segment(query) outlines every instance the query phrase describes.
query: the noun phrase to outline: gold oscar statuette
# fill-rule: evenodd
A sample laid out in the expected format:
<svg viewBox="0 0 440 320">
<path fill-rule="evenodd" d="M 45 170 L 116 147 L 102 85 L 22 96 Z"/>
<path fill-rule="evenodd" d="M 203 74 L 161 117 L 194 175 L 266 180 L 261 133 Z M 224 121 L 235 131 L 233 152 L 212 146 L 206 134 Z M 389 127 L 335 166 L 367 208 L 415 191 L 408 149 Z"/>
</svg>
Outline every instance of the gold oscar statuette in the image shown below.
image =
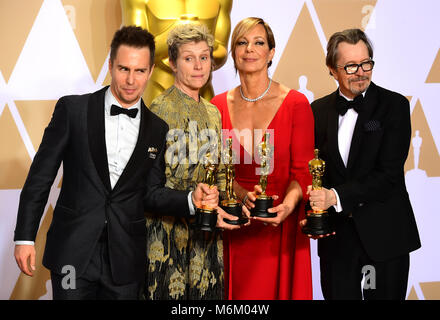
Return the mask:
<svg viewBox="0 0 440 320">
<path fill-rule="evenodd" d="M 204 205 L 201 207 L 196 209 L 196 220 L 195 227 L 199 228 L 200 230 L 214 232 L 217 221 L 217 211 L 216 209 L 206 205 Z M 204 182 L 211 188 L 215 187 L 216 182 L 217 162 L 212 159 L 212 155 L 208 152 L 204 155 L 203 163 L 205 170 Z"/>
<path fill-rule="evenodd" d="M 324 235 L 329 234 L 333 232 L 329 215 L 326 210 L 312 210 L 314 209 L 306 210 L 306 218 L 307 222 L 303 229 L 304 233 L 312 235 Z M 319 150 L 315 148 L 314 152 L 315 158 L 309 161 L 309 171 L 312 176 L 312 190 L 322 190 L 322 178 L 324 174 L 325 170 L 325 161 L 319 158 Z"/>
<path fill-rule="evenodd" d="M 260 179 L 259 183 L 261 187 L 263 192 L 257 196 L 255 203 L 255 207 L 251 209 L 251 216 L 255 217 L 270 218 L 276 217 L 276 213 L 269 213 L 267 210 L 273 206 L 273 201 L 272 197 L 266 194 L 267 182 L 267 178 L 271 170 L 270 165 L 274 149 L 272 145 L 269 142 L 270 135 L 267 131 L 264 135 L 263 140 L 258 147 L 258 152 L 260 157 L 261 163 L 261 172 Z"/>
<path fill-rule="evenodd" d="M 235 193 L 233 189 L 233 184 L 235 177 L 235 168 L 234 164 L 235 156 L 233 152 L 232 145 L 232 140 L 233 139 L 229 138 L 226 140 L 227 144 L 227 152 L 223 156 L 223 160 L 226 170 L 226 199 L 221 201 L 221 208 L 227 213 L 238 217 L 238 220 L 222 219 L 227 223 L 234 225 L 241 225 L 247 223 L 248 219 L 242 214 L 242 204 L 238 201 Z"/>
</svg>

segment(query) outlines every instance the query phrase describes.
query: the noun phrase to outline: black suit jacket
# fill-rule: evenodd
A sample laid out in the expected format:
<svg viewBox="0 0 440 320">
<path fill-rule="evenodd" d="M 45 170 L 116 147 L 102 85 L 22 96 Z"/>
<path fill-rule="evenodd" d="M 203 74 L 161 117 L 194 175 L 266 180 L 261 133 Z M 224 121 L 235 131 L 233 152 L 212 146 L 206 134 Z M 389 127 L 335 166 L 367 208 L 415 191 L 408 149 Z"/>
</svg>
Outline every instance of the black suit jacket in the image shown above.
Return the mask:
<svg viewBox="0 0 440 320">
<path fill-rule="evenodd" d="M 52 184 L 56 176 L 59 166 L 63 161 L 63 180 L 60 194 L 53 215 L 52 223 L 47 234 L 46 246 L 43 261 L 44 266 L 56 273 L 61 274 L 63 266 L 70 265 L 74 267 L 78 278 L 84 272 L 105 225 L 107 226 L 110 263 L 114 281 L 121 284 L 136 281 L 142 281 L 145 271 L 146 255 L 146 231 L 144 211 L 158 211 L 171 215 L 187 216 L 189 212 L 187 201 L 188 192 L 171 190 L 163 187 L 166 180 L 164 170 L 165 137 L 168 131 L 167 124 L 141 104 L 141 118 L 138 139 L 131 158 L 113 189 L 110 185 L 105 138 L 104 98 L 107 87 L 91 94 L 62 97 L 57 103 L 51 120 L 45 131 L 40 147 L 34 158 L 27 178 L 21 194 L 14 240 L 34 240 L 36 235 Z"/>
<path fill-rule="evenodd" d="M 343 220 L 352 216 L 358 235 L 369 257 L 376 261 L 383 261 L 412 251 L 420 247 L 420 241 L 414 216 L 405 184 L 404 175 L 404 165 L 408 153 L 411 135 L 410 111 L 407 99 L 403 96 L 380 87 L 371 83 L 365 95 L 363 110 L 359 113 L 352 139 L 347 165 L 345 167 L 338 148 L 338 114 L 336 110 L 338 91 L 315 101 L 311 104 L 315 119 L 315 143 L 320 152 L 320 158 L 326 161 L 326 168 L 322 184 L 327 188 L 335 188 L 342 204 L 343 213 L 335 213 L 332 206 L 328 211 L 333 215 L 336 228 L 336 236 L 319 240 L 318 251 L 320 257 L 344 255 L 339 251 L 341 241 L 347 241 L 344 237 Z"/>
</svg>

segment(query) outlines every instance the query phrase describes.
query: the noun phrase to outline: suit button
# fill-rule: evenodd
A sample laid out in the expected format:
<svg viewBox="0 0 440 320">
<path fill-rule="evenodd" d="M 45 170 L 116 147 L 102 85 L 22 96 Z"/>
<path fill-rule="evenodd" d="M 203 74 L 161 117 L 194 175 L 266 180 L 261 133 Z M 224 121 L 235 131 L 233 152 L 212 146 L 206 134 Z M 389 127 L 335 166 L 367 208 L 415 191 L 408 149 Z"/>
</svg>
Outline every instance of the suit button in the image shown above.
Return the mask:
<svg viewBox="0 0 440 320">
<path fill-rule="evenodd" d="M 359 202 L 358 207 L 362 207 L 364 204 L 365 203 L 360 203 Z"/>
<path fill-rule="evenodd" d="M 111 203 L 111 200 L 112 199 L 108 198 L 106 200 L 106 204 L 108 207 Z"/>
</svg>

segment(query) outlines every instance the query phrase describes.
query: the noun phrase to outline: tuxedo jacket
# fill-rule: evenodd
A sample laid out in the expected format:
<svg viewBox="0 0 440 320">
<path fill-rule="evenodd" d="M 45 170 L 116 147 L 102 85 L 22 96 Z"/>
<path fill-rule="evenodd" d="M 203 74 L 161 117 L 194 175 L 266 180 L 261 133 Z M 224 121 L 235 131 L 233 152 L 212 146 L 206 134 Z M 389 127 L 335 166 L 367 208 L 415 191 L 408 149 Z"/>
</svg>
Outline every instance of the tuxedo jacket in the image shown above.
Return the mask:
<svg viewBox="0 0 440 320">
<path fill-rule="evenodd" d="M 408 153 L 411 136 L 411 128 L 409 103 L 405 97 L 371 83 L 365 95 L 363 109 L 359 112 L 353 135 L 346 168 L 339 153 L 338 140 L 338 123 L 339 115 L 336 110 L 339 90 L 315 101 L 311 105 L 315 119 L 315 145 L 320 151 L 320 158 L 327 162 L 323 180 L 323 187 L 333 188 L 337 191 L 343 209 L 343 213 L 336 213 L 332 207 L 328 209 L 336 228 L 336 235 L 318 241 L 318 254 L 322 257 L 336 257 L 344 254 L 340 249 L 342 242 L 349 241 L 343 229 L 345 219 L 352 219 L 358 236 L 369 257 L 375 261 L 382 261 L 408 253 L 421 246 L 415 219 L 405 184 L 404 173 L 404 166 Z"/>
<path fill-rule="evenodd" d="M 107 87 L 91 94 L 62 97 L 56 104 L 51 121 L 46 129 L 40 146 L 34 158 L 27 178 L 21 193 L 14 240 L 34 240 L 38 229 L 51 187 L 61 163 L 63 163 L 63 179 L 60 194 L 53 212 L 53 219 L 47 234 L 46 246 L 43 261 L 44 266 L 56 273 L 61 274 L 63 266 L 69 265 L 74 267 L 78 278 L 84 272 L 105 225 L 107 229 L 108 239 L 109 257 L 113 279 L 117 283 L 123 284 L 142 280 L 145 272 L 146 256 L 146 229 L 144 211 L 155 211 L 170 215 L 189 216 L 188 192 L 168 189 L 163 187 L 166 180 L 164 170 L 165 166 L 164 157 L 166 137 L 169 128 L 166 123 L 147 109 L 142 100 L 140 110 L 141 118 L 138 139 L 131 157 L 113 190 L 110 183 L 105 137 L 104 102 Z"/>
</svg>

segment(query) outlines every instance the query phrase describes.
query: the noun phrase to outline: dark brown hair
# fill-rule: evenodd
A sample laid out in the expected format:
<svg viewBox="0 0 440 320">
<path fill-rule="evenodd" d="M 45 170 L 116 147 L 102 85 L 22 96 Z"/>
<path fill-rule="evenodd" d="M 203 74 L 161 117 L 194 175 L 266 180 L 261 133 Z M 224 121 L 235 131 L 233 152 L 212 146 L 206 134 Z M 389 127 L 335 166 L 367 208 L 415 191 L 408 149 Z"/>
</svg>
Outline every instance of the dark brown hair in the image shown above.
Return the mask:
<svg viewBox="0 0 440 320">
<path fill-rule="evenodd" d="M 136 48 L 141 48 L 148 47 L 150 51 L 150 67 L 154 64 L 155 50 L 155 45 L 154 36 L 146 30 L 140 27 L 136 26 L 124 26 L 119 30 L 115 33 L 113 39 L 111 43 L 110 60 L 113 63 L 117 53 L 117 51 L 121 45 L 124 45 Z"/>
</svg>

